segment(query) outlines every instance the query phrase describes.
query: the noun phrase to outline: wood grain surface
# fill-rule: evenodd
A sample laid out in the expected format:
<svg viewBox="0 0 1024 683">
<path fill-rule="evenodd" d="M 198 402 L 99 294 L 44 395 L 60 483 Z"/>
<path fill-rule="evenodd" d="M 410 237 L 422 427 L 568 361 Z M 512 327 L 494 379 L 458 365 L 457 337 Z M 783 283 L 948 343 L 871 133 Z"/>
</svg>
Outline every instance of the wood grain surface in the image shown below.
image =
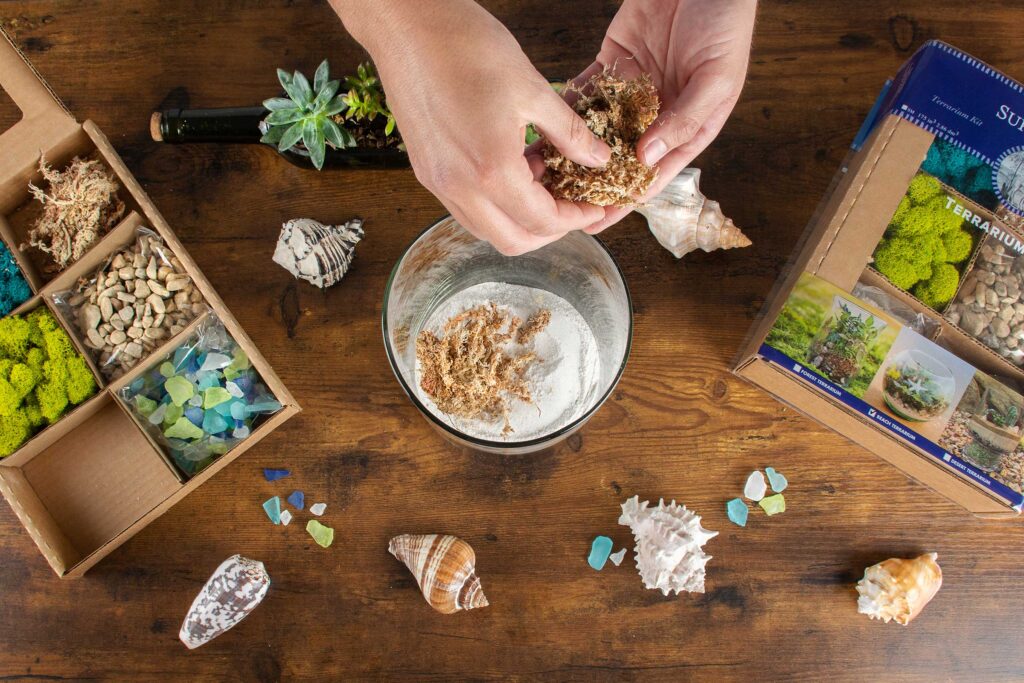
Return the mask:
<svg viewBox="0 0 1024 683">
<path fill-rule="evenodd" d="M 403 395 L 386 361 L 379 324 L 384 283 L 403 247 L 444 210 L 409 172 L 304 172 L 261 147 L 163 146 L 148 140 L 148 115 L 159 107 L 249 105 L 275 92 L 274 67 L 313 69 L 325 55 L 339 72 L 366 57 L 323 2 L 311 0 L 43 1 L 0 1 L 0 21 L 81 121 L 91 117 L 104 130 L 242 324 L 305 410 L 77 581 L 57 580 L 7 505 L 0 506 L 0 673 L 5 679 L 234 680 L 822 680 L 1000 680 L 1024 678 L 1021 522 L 983 522 L 729 374 L 734 354 L 883 82 L 926 38 L 944 39 L 1018 77 L 1024 77 L 1018 0 L 766 0 L 762 2 L 748 81 L 742 100 L 720 138 L 699 160 L 706 188 L 755 242 L 748 250 L 689 256 L 681 263 L 657 245 L 637 216 L 603 235 L 625 272 L 635 302 L 633 357 L 615 394 L 583 430 L 550 453 L 506 458 L 454 450 L 432 430 Z M 631 564 L 594 573 L 584 562 L 592 537 L 607 533 L 619 547 L 632 539 L 616 522 L 621 501 L 633 495 L 684 501 L 722 534 L 709 543 L 708 593 L 669 598 L 645 589 Z M 591 62 L 618 4 L 612 0 L 491 0 L 483 3 L 509 26 L 544 74 L 570 77 Z M 473 544 L 490 608 L 448 617 L 435 613 L 424 603 L 409 572 L 386 552 L 388 538 L 404 532 L 453 532 Z M 195 594 L 214 568 L 234 552 L 264 561 L 273 579 L 269 597 L 246 622 L 200 650 L 186 651 L 176 631 Z M 299 216 L 336 221 L 363 216 L 368 230 L 351 274 L 327 293 L 298 282 L 270 261 L 281 221 Z M 921 617 L 907 628 L 857 615 L 853 585 L 868 563 L 934 549 L 939 553 L 946 584 Z M 745 530 L 727 522 L 723 503 L 738 494 L 748 471 L 768 464 L 789 475 L 788 512 L 770 519 L 756 513 Z M 337 530 L 333 548 L 319 549 L 303 529 L 308 513 L 288 527 L 270 526 L 259 503 L 297 488 L 329 506 L 322 521 Z M 274 485 L 263 480 L 260 467 L 292 468 L 294 477 Z"/>
</svg>

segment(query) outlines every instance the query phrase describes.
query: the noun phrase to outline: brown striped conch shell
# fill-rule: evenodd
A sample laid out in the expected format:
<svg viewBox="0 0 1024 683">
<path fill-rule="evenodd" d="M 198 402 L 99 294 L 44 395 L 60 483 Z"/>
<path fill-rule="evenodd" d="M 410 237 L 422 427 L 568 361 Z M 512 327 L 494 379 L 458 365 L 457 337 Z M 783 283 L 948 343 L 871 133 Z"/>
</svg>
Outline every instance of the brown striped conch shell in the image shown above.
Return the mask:
<svg viewBox="0 0 1024 683">
<path fill-rule="evenodd" d="M 706 198 L 699 190 L 700 169 L 686 168 L 656 196 L 635 210 L 646 217 L 651 231 L 662 246 L 679 258 L 699 248 L 707 252 L 715 250 L 751 246 L 751 241 L 722 212 L 719 203 Z"/>
<path fill-rule="evenodd" d="M 937 561 L 937 553 L 925 553 L 914 559 L 892 558 L 867 568 L 862 579 L 857 583 L 858 599 L 858 612 L 869 615 L 873 619 L 880 619 L 887 623 L 892 619 L 905 626 L 917 616 L 940 589 L 942 581 L 942 573 Z"/>
<path fill-rule="evenodd" d="M 262 563 L 235 554 L 223 562 L 213 573 L 195 599 L 180 629 L 179 638 L 190 650 L 201 646 L 238 624 L 260 604 L 269 589 L 270 579 Z"/>
<path fill-rule="evenodd" d="M 447 614 L 487 606 L 488 602 L 483 593 L 479 579 L 475 573 L 475 554 L 470 545 L 455 536 L 432 534 L 420 535 L 406 534 L 392 538 L 389 544 L 389 552 L 406 565 L 415 577 L 426 600 L 437 611 Z"/>
</svg>

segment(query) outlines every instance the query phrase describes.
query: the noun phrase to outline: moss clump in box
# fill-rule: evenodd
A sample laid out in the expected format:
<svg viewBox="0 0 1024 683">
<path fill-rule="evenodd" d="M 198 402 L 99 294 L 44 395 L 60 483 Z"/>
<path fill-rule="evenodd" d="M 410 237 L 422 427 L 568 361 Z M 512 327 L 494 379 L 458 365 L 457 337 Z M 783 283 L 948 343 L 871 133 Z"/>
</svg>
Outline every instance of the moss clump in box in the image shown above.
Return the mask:
<svg viewBox="0 0 1024 683">
<path fill-rule="evenodd" d="M 30 287 L 20 269 L 11 251 L 6 244 L 0 243 L 0 316 L 6 315 L 30 298 L 32 293 Z"/>
<path fill-rule="evenodd" d="M 944 140 L 936 139 L 930 148 L 921 169 L 986 208 L 993 209 L 1000 203 L 994 189 L 992 167 L 981 158 Z"/>
<path fill-rule="evenodd" d="M 25 316 L 11 316 L 0 320 L 0 457 L 10 455 L 37 430 L 58 420 L 72 406 L 82 402 L 97 392 L 95 380 L 83 357 L 76 350 L 70 338 L 47 309 L 40 308 Z"/>
<path fill-rule="evenodd" d="M 873 256 L 873 266 L 899 288 L 911 292 L 924 303 L 935 310 L 943 309 L 954 296 L 961 277 L 961 268 L 969 258 L 975 246 L 976 236 L 964 228 L 964 220 L 947 207 L 947 196 L 938 180 L 922 172 L 913 179 Z"/>
</svg>

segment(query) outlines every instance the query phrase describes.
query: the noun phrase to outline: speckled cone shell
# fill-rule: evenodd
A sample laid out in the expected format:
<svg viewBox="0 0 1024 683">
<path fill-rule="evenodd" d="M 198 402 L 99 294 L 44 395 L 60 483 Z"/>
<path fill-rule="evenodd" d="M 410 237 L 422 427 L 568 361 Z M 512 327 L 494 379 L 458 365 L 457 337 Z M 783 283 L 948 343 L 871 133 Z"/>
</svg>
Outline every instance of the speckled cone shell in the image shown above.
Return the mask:
<svg viewBox="0 0 1024 683">
<path fill-rule="evenodd" d="M 913 559 L 892 558 L 867 568 L 863 578 L 857 583 L 858 599 L 858 612 L 880 619 L 887 623 L 891 620 L 906 625 L 917 616 L 940 589 L 942 582 L 942 573 L 937 561 L 937 553 L 927 553 Z"/>
<path fill-rule="evenodd" d="M 661 193 L 635 210 L 647 218 L 650 229 L 660 243 L 678 258 L 699 248 L 707 252 L 715 250 L 750 246 L 751 242 L 722 212 L 717 202 L 706 199 L 699 189 L 700 169 L 686 168 L 669 183 Z"/>
<path fill-rule="evenodd" d="M 180 640 L 190 649 L 201 646 L 238 624 L 260 604 L 269 589 L 270 579 L 262 563 L 235 554 L 223 562 L 214 572 L 195 599 L 183 622 L 179 635 Z"/>
<path fill-rule="evenodd" d="M 479 579 L 475 573 L 475 554 L 470 545 L 455 536 L 434 534 L 420 535 L 407 534 L 391 538 L 388 551 L 407 566 L 416 579 L 425 598 L 434 609 L 445 614 L 487 606 L 488 602 L 482 590 Z"/>
<path fill-rule="evenodd" d="M 354 248 L 364 235 L 361 219 L 354 219 L 340 226 L 325 225 L 311 219 L 302 218 L 290 220 L 283 225 L 275 251 L 272 259 L 298 278 L 304 279 L 320 288 L 330 287 L 340 281 L 348 270 L 354 256 Z"/>
<path fill-rule="evenodd" d="M 637 495 L 623 503 L 619 524 L 630 526 L 636 541 L 635 554 L 637 567 L 646 588 L 660 590 L 665 595 L 682 591 L 703 593 L 705 589 L 705 578 L 706 566 L 711 557 L 703 552 L 702 546 L 719 533 L 702 528 L 700 517 L 674 501 L 667 505 L 661 500 L 656 508 L 648 508 L 648 501 L 640 503 Z"/>
</svg>

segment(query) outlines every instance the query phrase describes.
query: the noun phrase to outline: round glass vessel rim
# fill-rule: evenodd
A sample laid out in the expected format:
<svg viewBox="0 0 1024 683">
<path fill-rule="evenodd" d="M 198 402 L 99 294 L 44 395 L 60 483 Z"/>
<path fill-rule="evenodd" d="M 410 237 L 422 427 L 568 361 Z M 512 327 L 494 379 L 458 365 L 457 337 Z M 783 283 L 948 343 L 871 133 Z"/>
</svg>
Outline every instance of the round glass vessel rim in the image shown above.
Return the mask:
<svg viewBox="0 0 1024 683">
<path fill-rule="evenodd" d="M 625 294 L 628 314 L 628 327 L 622 359 L 607 389 L 590 408 L 568 424 L 546 435 L 523 441 L 497 441 L 479 438 L 462 432 L 442 421 L 419 400 L 413 387 L 409 386 L 398 366 L 388 335 L 388 307 L 392 286 L 399 269 L 412 248 L 432 230 L 445 221 L 454 218 L 449 214 L 438 219 L 422 231 L 403 251 L 392 270 L 386 283 L 382 311 L 382 330 L 386 353 L 394 374 L 404 391 L 413 403 L 433 424 L 459 439 L 484 448 L 508 450 L 525 448 L 542 444 L 571 432 L 587 421 L 608 398 L 616 387 L 625 369 L 631 350 L 633 329 L 632 300 L 623 272 L 612 254 L 605 244 L 594 236 L 580 233 L 598 245 L 608 257 L 618 275 Z"/>
</svg>

